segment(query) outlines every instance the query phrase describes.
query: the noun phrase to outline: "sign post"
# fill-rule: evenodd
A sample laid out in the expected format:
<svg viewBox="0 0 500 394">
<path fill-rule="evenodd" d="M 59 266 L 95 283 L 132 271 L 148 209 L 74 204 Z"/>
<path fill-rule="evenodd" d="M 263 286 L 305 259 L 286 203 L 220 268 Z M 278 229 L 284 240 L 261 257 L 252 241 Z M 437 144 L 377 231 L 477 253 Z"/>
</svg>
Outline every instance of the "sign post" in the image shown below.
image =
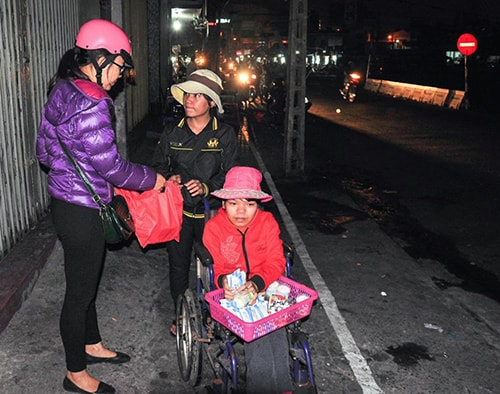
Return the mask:
<svg viewBox="0 0 500 394">
<path fill-rule="evenodd" d="M 460 53 L 464 55 L 464 79 L 465 77 L 464 86 L 464 99 L 465 109 L 467 110 L 469 109 L 468 90 L 468 73 L 467 58 L 475 52 L 477 48 L 477 40 L 474 35 L 468 33 L 464 33 L 458 38 L 457 43 L 457 47 Z"/>
</svg>

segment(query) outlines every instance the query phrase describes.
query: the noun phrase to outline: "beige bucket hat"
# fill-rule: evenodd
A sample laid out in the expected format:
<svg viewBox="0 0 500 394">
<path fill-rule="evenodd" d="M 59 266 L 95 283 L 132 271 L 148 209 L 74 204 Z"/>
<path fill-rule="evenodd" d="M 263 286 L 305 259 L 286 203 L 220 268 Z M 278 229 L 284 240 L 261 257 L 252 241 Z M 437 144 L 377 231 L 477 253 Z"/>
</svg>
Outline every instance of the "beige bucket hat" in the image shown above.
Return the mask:
<svg viewBox="0 0 500 394">
<path fill-rule="evenodd" d="M 171 90 L 172 95 L 177 102 L 183 104 L 183 99 L 184 93 L 191 93 L 189 94 L 200 93 L 205 94 L 211 98 L 216 104 L 220 114 L 225 113 L 221 102 L 220 95 L 223 89 L 221 78 L 211 70 L 205 69 L 197 69 L 188 76 L 186 81 L 181 83 L 172 85 Z"/>
</svg>

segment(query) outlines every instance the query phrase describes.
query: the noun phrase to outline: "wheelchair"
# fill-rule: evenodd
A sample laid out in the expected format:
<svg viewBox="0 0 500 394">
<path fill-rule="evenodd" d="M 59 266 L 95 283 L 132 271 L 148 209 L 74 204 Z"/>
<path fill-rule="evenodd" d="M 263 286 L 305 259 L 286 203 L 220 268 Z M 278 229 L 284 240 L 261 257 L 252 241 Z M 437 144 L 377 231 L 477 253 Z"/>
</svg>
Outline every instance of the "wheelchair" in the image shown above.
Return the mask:
<svg viewBox="0 0 500 394">
<path fill-rule="evenodd" d="M 241 338 L 213 318 L 210 313 L 210 306 L 206 299 L 205 295 L 215 289 L 212 259 L 207 250 L 201 245 L 195 243 L 193 255 L 196 264 L 196 283 L 194 289 L 188 289 L 178 299 L 176 311 L 176 324 L 177 328 L 176 341 L 178 365 L 182 379 L 195 387 L 201 383 L 202 369 L 207 360 L 213 374 L 212 382 L 207 387 L 211 392 L 222 393 L 228 393 L 245 392 L 240 378 L 242 374 L 242 365 L 238 363 L 238 358 L 235 345 L 244 342 Z M 289 348 L 291 377 L 296 387 L 303 388 L 303 392 L 317 393 L 314 377 L 313 367 L 307 335 L 301 328 L 300 319 L 286 326 Z M 285 277 L 291 278 L 291 270 L 294 252 L 292 245 L 283 242 L 286 261 Z"/>
</svg>

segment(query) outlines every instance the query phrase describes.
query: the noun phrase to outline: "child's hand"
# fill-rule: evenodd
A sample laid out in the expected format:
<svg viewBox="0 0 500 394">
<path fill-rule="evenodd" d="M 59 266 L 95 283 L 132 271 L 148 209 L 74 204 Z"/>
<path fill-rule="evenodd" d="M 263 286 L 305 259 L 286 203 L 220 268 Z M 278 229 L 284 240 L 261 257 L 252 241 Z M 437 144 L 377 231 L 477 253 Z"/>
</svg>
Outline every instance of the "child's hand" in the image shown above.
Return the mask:
<svg viewBox="0 0 500 394">
<path fill-rule="evenodd" d="M 224 294 L 225 299 L 230 300 L 234 299 L 234 297 L 236 293 L 234 289 L 234 288 L 228 286 L 227 282 L 227 278 L 224 276 L 223 280 L 223 284 Z"/>
<path fill-rule="evenodd" d="M 257 300 L 258 292 L 257 288 L 254 282 L 250 281 L 246 281 L 238 290 L 237 288 L 237 293 L 245 294 L 249 294 L 248 293 L 252 295 L 252 298 L 248 305 L 253 305 L 256 301 Z"/>
</svg>

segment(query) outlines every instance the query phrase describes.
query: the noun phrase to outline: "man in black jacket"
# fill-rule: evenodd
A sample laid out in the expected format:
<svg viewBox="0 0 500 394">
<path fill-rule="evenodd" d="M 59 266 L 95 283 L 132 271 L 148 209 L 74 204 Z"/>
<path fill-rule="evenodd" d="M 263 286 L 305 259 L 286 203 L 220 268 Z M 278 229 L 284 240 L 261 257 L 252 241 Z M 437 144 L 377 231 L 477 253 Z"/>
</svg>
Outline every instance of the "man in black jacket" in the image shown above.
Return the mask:
<svg viewBox="0 0 500 394">
<path fill-rule="evenodd" d="M 188 288 L 192 246 L 195 241 L 201 242 L 206 212 L 220 207 L 220 202 L 210 196 L 210 192 L 219 189 L 223 186 L 227 171 L 237 163 L 237 137 L 232 127 L 220 121 L 215 115 L 215 109 L 221 114 L 224 112 L 220 97 L 222 90 L 222 80 L 213 72 L 206 69 L 199 69 L 189 75 L 187 81 L 171 86 L 173 98 L 184 106 L 185 117 L 178 122 L 173 122 L 165 127 L 153 157 L 153 167 L 166 178 L 178 184 L 181 189 L 184 200 L 183 222 L 179 242 L 171 241 L 167 243 L 167 248 L 169 263 L 169 276 L 171 293 L 175 306 L 179 296 Z M 170 330 L 173 335 L 177 332 L 174 322 Z"/>
</svg>

